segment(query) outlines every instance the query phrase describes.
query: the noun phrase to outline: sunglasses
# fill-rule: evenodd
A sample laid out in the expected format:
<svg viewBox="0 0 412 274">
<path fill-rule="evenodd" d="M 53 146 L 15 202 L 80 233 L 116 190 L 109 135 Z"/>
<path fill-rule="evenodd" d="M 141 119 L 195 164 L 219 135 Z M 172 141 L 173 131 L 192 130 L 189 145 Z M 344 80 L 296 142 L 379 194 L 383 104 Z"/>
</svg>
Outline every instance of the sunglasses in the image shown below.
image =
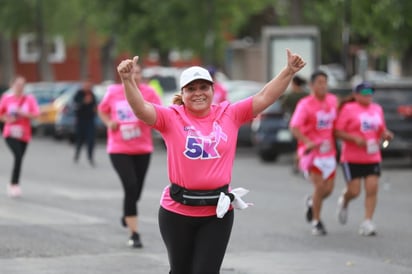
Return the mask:
<svg viewBox="0 0 412 274">
<path fill-rule="evenodd" d="M 375 91 L 371 88 L 367 88 L 369 89 L 363 89 L 358 92 L 360 95 L 372 95 L 374 92 Z"/>
</svg>

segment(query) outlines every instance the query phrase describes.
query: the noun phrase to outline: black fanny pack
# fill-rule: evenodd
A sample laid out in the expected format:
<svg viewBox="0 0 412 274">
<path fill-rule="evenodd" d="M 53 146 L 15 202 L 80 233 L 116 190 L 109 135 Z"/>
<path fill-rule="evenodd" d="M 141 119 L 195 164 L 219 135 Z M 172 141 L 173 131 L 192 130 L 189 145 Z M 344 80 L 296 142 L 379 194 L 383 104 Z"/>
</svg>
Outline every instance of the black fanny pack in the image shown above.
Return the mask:
<svg viewBox="0 0 412 274">
<path fill-rule="evenodd" d="M 180 203 L 185 205 L 196 206 L 217 205 L 220 194 L 222 192 L 228 195 L 234 195 L 229 193 L 228 192 L 228 184 L 220 188 L 212 190 L 190 190 L 177 185 L 172 183 L 170 187 L 170 195 L 172 199 Z"/>
</svg>

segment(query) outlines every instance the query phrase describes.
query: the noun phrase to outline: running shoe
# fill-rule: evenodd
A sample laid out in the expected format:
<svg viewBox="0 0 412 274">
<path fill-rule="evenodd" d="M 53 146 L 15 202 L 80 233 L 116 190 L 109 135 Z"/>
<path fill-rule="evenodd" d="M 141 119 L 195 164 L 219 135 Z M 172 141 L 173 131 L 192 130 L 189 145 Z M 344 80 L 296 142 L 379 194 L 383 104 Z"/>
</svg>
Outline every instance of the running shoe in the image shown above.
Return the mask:
<svg viewBox="0 0 412 274">
<path fill-rule="evenodd" d="M 17 184 L 9 184 L 7 187 L 7 193 L 9 197 L 14 198 L 20 197 L 22 193 L 20 186 Z"/>
<path fill-rule="evenodd" d="M 363 236 L 375 236 L 376 234 L 376 227 L 374 223 L 370 220 L 364 220 L 361 224 L 359 230 L 359 234 Z"/>
<path fill-rule="evenodd" d="M 305 214 L 307 222 L 311 222 L 313 217 L 312 204 L 312 198 L 309 194 L 305 199 Z"/>
<path fill-rule="evenodd" d="M 344 196 L 342 195 L 338 198 L 337 207 L 337 218 L 339 222 L 339 223 L 343 225 L 347 223 L 348 213 L 347 207 L 346 209 L 344 206 Z"/>
<path fill-rule="evenodd" d="M 128 244 L 130 247 L 137 248 L 141 248 L 143 247 L 142 242 L 141 242 L 139 233 L 135 232 L 131 235 L 131 236 L 128 242 Z"/>
<path fill-rule="evenodd" d="M 323 236 L 327 234 L 327 232 L 322 222 L 320 221 L 318 221 L 312 224 L 312 235 Z"/>
</svg>

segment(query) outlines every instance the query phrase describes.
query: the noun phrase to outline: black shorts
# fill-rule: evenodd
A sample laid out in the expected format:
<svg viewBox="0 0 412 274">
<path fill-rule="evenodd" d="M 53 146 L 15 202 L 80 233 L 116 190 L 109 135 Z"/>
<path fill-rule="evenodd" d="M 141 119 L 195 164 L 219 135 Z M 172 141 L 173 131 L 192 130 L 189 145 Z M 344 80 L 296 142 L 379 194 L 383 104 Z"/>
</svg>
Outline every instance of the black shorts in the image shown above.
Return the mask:
<svg viewBox="0 0 412 274">
<path fill-rule="evenodd" d="M 343 172 L 346 182 L 348 182 L 354 179 L 359 178 L 364 178 L 370 175 L 375 175 L 380 176 L 381 174 L 381 168 L 380 163 L 362 164 L 358 164 L 350 163 L 344 162 L 346 163 L 342 163 Z"/>
</svg>

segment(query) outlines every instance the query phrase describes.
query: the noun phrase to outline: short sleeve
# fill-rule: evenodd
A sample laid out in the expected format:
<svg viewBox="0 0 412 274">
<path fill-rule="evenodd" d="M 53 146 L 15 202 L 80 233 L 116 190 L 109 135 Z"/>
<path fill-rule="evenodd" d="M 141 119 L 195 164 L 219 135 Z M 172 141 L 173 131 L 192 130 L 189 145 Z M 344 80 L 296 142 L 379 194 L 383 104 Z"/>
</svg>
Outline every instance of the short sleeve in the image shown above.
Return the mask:
<svg viewBox="0 0 412 274">
<path fill-rule="evenodd" d="M 109 104 L 112 91 L 111 93 L 109 86 L 108 89 L 98 106 L 98 111 L 105 113 L 110 113 L 110 102 Z"/>
<path fill-rule="evenodd" d="M 338 130 L 345 130 L 347 124 L 349 119 L 350 119 L 349 115 L 350 111 L 348 111 L 349 107 L 349 105 L 344 105 L 340 111 L 338 113 L 337 118 L 335 122 L 335 129 Z"/>
</svg>

